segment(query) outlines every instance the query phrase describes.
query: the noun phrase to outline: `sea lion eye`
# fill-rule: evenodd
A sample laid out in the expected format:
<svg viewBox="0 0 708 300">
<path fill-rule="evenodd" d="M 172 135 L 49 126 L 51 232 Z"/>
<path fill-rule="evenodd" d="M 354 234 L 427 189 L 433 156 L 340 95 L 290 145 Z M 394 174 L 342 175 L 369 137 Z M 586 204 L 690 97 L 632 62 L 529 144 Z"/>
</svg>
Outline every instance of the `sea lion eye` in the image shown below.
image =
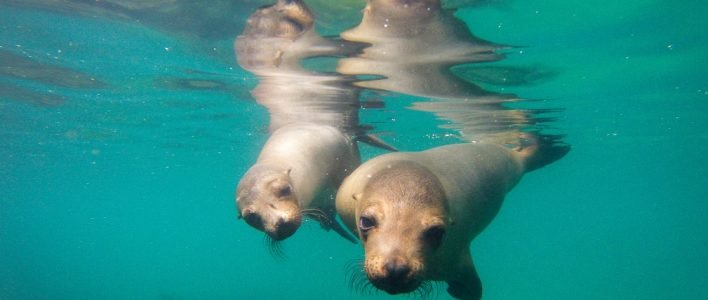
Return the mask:
<svg viewBox="0 0 708 300">
<path fill-rule="evenodd" d="M 292 190 L 290 186 L 291 185 L 284 185 L 276 190 L 275 195 L 280 198 L 288 196 L 292 194 Z"/>
<path fill-rule="evenodd" d="M 423 233 L 422 238 L 426 243 L 428 245 L 433 249 L 437 249 L 440 245 L 445 234 L 445 228 L 440 225 L 436 225 L 426 229 Z"/>
<path fill-rule="evenodd" d="M 375 227 L 376 223 L 374 219 L 370 217 L 365 216 L 361 216 L 359 219 L 359 226 L 360 230 L 364 233 L 370 230 Z"/>
</svg>

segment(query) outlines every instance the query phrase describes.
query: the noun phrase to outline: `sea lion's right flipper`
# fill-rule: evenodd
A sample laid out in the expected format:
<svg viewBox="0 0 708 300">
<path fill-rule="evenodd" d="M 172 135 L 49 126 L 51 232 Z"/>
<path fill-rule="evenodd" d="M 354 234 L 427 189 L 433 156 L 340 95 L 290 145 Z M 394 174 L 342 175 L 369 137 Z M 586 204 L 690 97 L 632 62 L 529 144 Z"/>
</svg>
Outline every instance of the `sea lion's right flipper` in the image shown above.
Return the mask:
<svg viewBox="0 0 708 300">
<path fill-rule="evenodd" d="M 522 137 L 522 142 L 520 146 L 517 150 L 522 157 L 525 171 L 529 172 L 543 167 L 558 160 L 566 155 L 571 150 L 571 146 L 562 142 L 563 135 L 553 135 L 534 133 L 525 133 Z"/>
<path fill-rule="evenodd" d="M 356 140 L 370 145 L 379 148 L 395 152 L 399 151 L 394 147 L 388 144 L 384 141 L 378 137 L 372 134 L 365 134 L 357 136 Z"/>
<path fill-rule="evenodd" d="M 471 299 L 477 300 L 481 299 L 482 293 L 482 286 L 481 281 L 471 260 L 471 255 L 464 259 L 461 273 L 458 278 L 458 279 L 447 281 L 448 285 L 447 292 L 453 297 L 458 299 L 473 300 Z"/>
<path fill-rule="evenodd" d="M 323 209 L 323 213 L 312 217 L 321 224 L 320 225 L 325 231 L 333 230 L 342 237 L 347 240 L 354 244 L 358 244 L 357 238 L 355 237 L 347 230 L 341 225 L 337 219 L 335 210 L 331 209 Z"/>
<path fill-rule="evenodd" d="M 332 220 L 332 221 L 329 227 L 342 237 L 354 244 L 358 243 L 356 238 L 345 229 L 333 215 Z"/>
</svg>

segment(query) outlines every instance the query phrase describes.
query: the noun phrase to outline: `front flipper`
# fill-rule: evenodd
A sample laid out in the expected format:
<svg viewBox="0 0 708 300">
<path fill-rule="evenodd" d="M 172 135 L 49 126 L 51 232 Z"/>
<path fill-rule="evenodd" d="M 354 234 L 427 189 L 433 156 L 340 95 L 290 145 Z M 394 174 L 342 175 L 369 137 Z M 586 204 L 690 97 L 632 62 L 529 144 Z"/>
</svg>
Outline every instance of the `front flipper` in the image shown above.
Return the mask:
<svg viewBox="0 0 708 300">
<path fill-rule="evenodd" d="M 354 244 L 357 244 L 357 239 L 352 235 L 343 227 L 341 225 L 335 218 L 333 215 L 331 219 L 332 220 L 329 225 L 329 229 L 333 230 L 342 237 Z"/>
<path fill-rule="evenodd" d="M 476 300 L 481 299 L 482 293 L 482 286 L 481 281 L 471 260 L 469 256 L 462 265 L 460 273 L 456 279 L 447 281 L 448 285 L 447 292 L 453 297 L 459 299 L 472 300 L 472 299 Z"/>
<path fill-rule="evenodd" d="M 354 244 L 357 244 L 357 239 L 344 228 L 337 220 L 333 209 L 326 210 L 320 210 L 326 212 L 326 215 L 322 214 L 311 216 L 314 220 L 318 221 L 323 229 L 327 231 L 333 230 L 342 237 Z"/>
<path fill-rule="evenodd" d="M 397 152 L 398 150 L 394 147 L 388 144 L 380 138 L 379 137 L 372 134 L 363 134 L 365 135 L 361 135 L 357 136 L 357 141 L 363 142 L 372 146 L 386 150 Z"/>
</svg>

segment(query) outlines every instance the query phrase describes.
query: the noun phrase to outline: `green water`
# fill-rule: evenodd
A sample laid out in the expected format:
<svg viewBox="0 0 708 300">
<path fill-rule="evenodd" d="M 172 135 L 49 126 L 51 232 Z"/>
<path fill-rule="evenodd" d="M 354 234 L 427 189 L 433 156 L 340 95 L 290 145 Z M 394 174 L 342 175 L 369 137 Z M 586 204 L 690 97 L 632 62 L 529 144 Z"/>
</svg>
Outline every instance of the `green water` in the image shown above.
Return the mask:
<svg viewBox="0 0 708 300">
<path fill-rule="evenodd" d="M 0 5 L 0 227 L 0 299 L 334 299 L 391 298 L 383 293 L 356 295 L 345 281 L 345 265 L 364 256 L 360 245 L 351 245 L 310 221 L 282 245 L 287 258 L 279 261 L 268 253 L 263 235 L 237 220 L 233 199 L 236 182 L 254 161 L 267 137 L 268 113 L 248 95 L 258 80 L 235 63 L 232 39 L 241 32 L 247 16 L 263 2 L 246 1 L 231 8 L 229 19 L 160 19 L 149 12 L 136 15 L 59 8 L 3 1 Z M 500 43 L 523 46 L 498 64 L 537 67 L 551 74 L 529 84 L 488 87 L 495 91 L 512 92 L 528 99 L 547 99 L 549 106 L 566 108 L 555 125 L 574 149 L 562 160 L 529 175 L 511 192 L 495 221 L 474 241 L 471 249 L 484 286 L 484 299 L 708 299 L 708 155 L 708 6 L 702 1 L 641 1 L 606 3 L 495 1 L 461 8 L 457 14 L 477 36 Z M 388 95 L 386 109 L 361 112 L 363 121 L 377 126 L 383 137 L 403 150 L 415 150 L 455 142 L 432 116 L 405 108 L 414 100 L 404 95 Z M 362 3 L 348 0 L 340 6 L 313 1 L 321 32 L 330 35 L 357 24 Z M 365 160 L 384 152 L 362 145 Z M 449 299 L 442 285 L 433 298 Z"/>
</svg>

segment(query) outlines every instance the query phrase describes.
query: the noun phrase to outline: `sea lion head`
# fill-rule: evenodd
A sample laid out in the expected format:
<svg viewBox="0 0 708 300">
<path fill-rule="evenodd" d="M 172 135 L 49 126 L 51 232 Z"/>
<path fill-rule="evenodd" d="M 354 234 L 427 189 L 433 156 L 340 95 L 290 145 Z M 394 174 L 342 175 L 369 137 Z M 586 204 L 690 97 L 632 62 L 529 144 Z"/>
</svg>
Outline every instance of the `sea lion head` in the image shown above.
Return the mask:
<svg viewBox="0 0 708 300">
<path fill-rule="evenodd" d="M 390 165 L 370 178 L 362 193 L 354 196 L 357 202 L 357 228 L 365 249 L 364 270 L 369 280 L 374 286 L 391 294 L 407 293 L 416 290 L 426 278 L 427 266 L 445 238 L 447 208 L 445 194 L 442 185 L 435 175 L 425 168 L 412 162 L 405 162 L 395 165 Z"/>
<path fill-rule="evenodd" d="M 291 182 L 290 169 L 280 170 L 272 167 L 255 165 L 247 172 L 239 183 L 237 190 L 236 202 L 239 213 L 239 218 L 243 218 L 249 225 L 264 232 L 274 240 L 279 241 L 291 236 L 299 227 L 301 223 L 300 207 Z"/>
</svg>

